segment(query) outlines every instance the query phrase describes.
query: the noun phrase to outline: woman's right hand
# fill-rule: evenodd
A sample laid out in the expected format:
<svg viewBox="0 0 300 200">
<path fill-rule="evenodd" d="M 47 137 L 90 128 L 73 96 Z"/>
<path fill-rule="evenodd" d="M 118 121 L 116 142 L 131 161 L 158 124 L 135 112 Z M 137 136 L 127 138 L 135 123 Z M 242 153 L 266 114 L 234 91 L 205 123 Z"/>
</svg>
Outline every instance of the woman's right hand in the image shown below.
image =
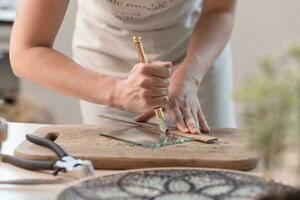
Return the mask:
<svg viewBox="0 0 300 200">
<path fill-rule="evenodd" d="M 169 79 L 171 76 L 171 71 L 172 63 L 168 62 L 159 62 L 147 63 L 140 63 L 135 65 L 131 71 L 128 78 L 124 80 L 120 80 L 116 85 L 114 93 L 114 106 L 123 110 L 131 112 L 146 112 L 156 107 L 160 106 L 164 106 L 168 103 L 169 99 L 168 97 L 169 93 Z"/>
</svg>

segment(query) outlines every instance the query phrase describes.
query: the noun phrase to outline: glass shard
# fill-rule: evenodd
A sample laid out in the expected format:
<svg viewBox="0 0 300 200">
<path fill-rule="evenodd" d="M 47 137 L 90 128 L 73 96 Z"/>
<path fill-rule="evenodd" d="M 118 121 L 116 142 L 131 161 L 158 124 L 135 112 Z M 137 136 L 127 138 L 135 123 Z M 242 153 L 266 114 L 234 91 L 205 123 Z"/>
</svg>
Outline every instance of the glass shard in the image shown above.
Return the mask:
<svg viewBox="0 0 300 200">
<path fill-rule="evenodd" d="M 119 129 L 121 130 L 107 131 L 103 131 L 99 134 L 105 136 L 119 140 L 132 144 L 148 148 L 158 148 L 176 144 L 181 144 L 185 142 L 193 141 L 193 139 L 187 138 L 170 133 L 165 134 L 165 133 L 151 129 L 142 127 L 128 127 L 130 128 Z"/>
</svg>

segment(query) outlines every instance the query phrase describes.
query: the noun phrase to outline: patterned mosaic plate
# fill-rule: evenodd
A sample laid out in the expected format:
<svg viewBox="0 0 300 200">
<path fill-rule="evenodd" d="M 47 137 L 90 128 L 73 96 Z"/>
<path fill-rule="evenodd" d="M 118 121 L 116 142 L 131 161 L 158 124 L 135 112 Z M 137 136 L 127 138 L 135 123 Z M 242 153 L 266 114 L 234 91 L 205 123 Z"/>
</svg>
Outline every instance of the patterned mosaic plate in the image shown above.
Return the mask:
<svg viewBox="0 0 300 200">
<path fill-rule="evenodd" d="M 271 190 L 283 194 L 296 191 L 296 189 L 272 182 L 265 181 L 264 179 L 249 175 L 226 171 L 183 169 L 162 169 L 158 170 L 154 170 L 136 171 L 125 173 L 111 175 L 92 178 L 70 187 L 66 189 L 58 196 L 57 200 L 144 200 L 174 200 L 178 199 L 193 200 L 251 200 L 256 199 L 259 197 L 267 195 Z"/>
</svg>

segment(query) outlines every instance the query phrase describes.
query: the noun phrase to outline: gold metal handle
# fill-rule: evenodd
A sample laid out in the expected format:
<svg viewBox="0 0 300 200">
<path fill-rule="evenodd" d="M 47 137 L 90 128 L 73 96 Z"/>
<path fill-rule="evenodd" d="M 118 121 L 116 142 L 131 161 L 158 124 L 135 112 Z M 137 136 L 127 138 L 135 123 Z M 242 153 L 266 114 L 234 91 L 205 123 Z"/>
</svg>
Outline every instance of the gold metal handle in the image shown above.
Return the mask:
<svg viewBox="0 0 300 200">
<path fill-rule="evenodd" d="M 138 56 L 140 63 L 148 63 L 148 61 L 145 54 L 142 43 L 141 37 L 139 36 L 134 36 L 133 38 L 133 42 L 135 45 L 135 46 Z"/>
<path fill-rule="evenodd" d="M 133 38 L 133 42 L 135 45 L 135 46 L 140 63 L 148 63 L 148 61 L 143 48 L 142 41 L 141 37 L 139 36 L 134 36 Z M 155 113 L 158 120 L 159 126 L 161 131 L 165 132 L 169 131 L 168 130 L 167 126 L 164 120 L 164 116 L 163 109 L 160 107 L 156 107 L 158 108 L 154 108 Z"/>
</svg>

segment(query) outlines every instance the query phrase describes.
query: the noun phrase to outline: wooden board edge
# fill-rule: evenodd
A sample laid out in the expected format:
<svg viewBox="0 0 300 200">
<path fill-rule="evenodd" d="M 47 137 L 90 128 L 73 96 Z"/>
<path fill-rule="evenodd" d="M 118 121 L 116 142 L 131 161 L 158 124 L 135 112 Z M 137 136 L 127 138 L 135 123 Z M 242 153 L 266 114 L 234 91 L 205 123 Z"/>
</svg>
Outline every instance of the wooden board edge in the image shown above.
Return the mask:
<svg viewBox="0 0 300 200">
<path fill-rule="evenodd" d="M 95 158 L 91 157 L 90 159 L 93 163 L 96 169 L 105 170 L 124 170 L 135 169 L 159 167 L 198 167 L 213 168 L 235 170 L 244 171 L 248 171 L 254 169 L 257 165 L 259 160 L 259 156 L 254 156 L 249 158 L 232 160 L 205 160 L 205 162 L 198 160 L 189 159 L 187 160 L 182 160 L 162 158 L 154 159 L 150 160 L 147 158 L 135 158 L 135 161 L 133 163 L 130 159 L 122 158 L 112 158 L 108 157 L 100 158 Z M 45 156 L 35 155 L 16 149 L 14 153 L 16 157 L 24 159 L 39 160 L 58 160 L 55 154 L 51 155 L 50 153 L 45 159 Z M 81 156 L 77 158 L 83 159 L 87 159 L 86 157 Z"/>
</svg>

